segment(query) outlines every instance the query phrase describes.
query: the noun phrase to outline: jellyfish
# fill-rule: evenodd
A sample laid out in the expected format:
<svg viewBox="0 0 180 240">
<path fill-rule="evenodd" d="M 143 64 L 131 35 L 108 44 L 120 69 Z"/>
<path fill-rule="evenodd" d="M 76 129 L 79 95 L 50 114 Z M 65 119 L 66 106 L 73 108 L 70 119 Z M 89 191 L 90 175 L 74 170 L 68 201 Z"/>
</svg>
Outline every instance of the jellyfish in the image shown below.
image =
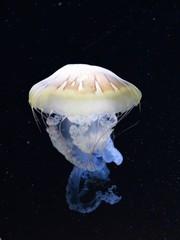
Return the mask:
<svg viewBox="0 0 180 240">
<path fill-rule="evenodd" d="M 123 158 L 121 154 L 115 147 L 111 137 L 115 126 L 133 107 L 139 104 L 142 96 L 140 90 L 132 84 L 122 79 L 109 70 L 101 67 L 84 64 L 68 64 L 58 70 L 48 78 L 37 83 L 30 89 L 29 96 L 29 103 L 32 109 L 33 114 L 36 119 L 35 110 L 43 114 L 46 118 L 47 131 L 54 147 L 70 162 L 75 166 L 70 175 L 66 191 L 66 198 L 70 208 L 79 212 L 90 212 L 97 208 L 102 201 L 112 204 L 117 203 L 121 198 L 114 193 L 115 186 L 108 187 L 105 191 L 97 189 L 93 198 L 88 202 L 83 202 L 81 199 L 92 189 L 93 183 L 100 181 L 106 183 L 109 181 L 109 170 L 106 164 L 113 162 L 117 165 L 121 165 Z"/>
</svg>

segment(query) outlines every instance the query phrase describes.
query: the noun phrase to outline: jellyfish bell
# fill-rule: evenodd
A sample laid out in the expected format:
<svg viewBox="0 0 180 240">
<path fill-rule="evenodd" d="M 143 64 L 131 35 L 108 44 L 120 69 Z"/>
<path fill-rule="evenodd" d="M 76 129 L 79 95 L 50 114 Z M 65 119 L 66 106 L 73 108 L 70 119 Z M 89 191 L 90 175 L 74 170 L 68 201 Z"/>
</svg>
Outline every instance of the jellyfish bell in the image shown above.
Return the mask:
<svg viewBox="0 0 180 240">
<path fill-rule="evenodd" d="M 79 168 L 87 170 L 92 172 L 103 168 L 105 163 L 114 162 L 118 165 L 122 162 L 122 155 L 114 146 L 111 137 L 114 128 L 118 121 L 117 117 L 117 113 L 124 114 L 134 107 L 138 105 L 141 99 L 141 94 L 140 90 L 130 83 L 124 80 L 105 68 L 83 64 L 70 64 L 61 68 L 49 77 L 34 85 L 29 92 L 29 102 L 32 108 L 48 115 L 47 120 L 47 131 L 55 148 L 64 155 L 66 159 Z"/>
<path fill-rule="evenodd" d="M 135 106 L 139 104 L 141 97 L 141 92 L 132 84 L 124 80 L 105 68 L 83 64 L 70 64 L 61 68 L 49 77 L 33 86 L 30 91 L 29 96 L 29 102 L 32 108 L 41 110 L 49 114 L 54 113 L 65 116 L 85 116 L 101 114 L 112 114 L 120 112 L 123 113 Z"/>
</svg>

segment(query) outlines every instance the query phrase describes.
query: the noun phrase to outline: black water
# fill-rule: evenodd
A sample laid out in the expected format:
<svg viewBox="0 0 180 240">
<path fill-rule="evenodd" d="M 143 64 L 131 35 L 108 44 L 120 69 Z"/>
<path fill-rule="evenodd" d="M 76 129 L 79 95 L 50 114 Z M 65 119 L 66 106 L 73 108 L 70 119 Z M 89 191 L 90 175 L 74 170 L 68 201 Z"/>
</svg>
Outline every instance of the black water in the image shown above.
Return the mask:
<svg viewBox="0 0 180 240">
<path fill-rule="evenodd" d="M 179 29 L 179 10 L 176 1 L 91 1 L 85 0 L 55 1 L 17 1 L 3 0 L 3 4 L 0 23 L 1 73 L 0 88 L 1 104 L 0 181 L 0 239 L 24 240 L 35 239 L 87 239 L 156 240 L 175 240 L 180 238 L 180 221 L 179 212 L 180 208 L 179 181 L 180 177 L 179 158 L 177 151 L 180 142 L 178 132 L 178 114 L 179 94 L 177 70 L 177 53 Z M 85 215 L 69 210 L 65 197 L 65 191 L 69 175 L 73 166 L 63 158 L 52 145 L 43 125 L 41 125 L 42 132 L 39 132 L 28 104 L 28 92 L 32 85 L 50 75 L 59 68 L 68 63 L 84 63 L 98 65 L 109 69 L 121 77 L 133 83 L 142 91 L 143 97 L 140 110 L 135 108 L 117 127 L 115 133 L 115 145 L 125 158 L 121 166 L 109 165 L 111 172 L 111 183 L 117 185 L 117 194 L 122 195 L 122 200 L 116 205 L 103 204 L 95 211 Z M 137 125 L 128 130 L 123 131 L 139 121 Z"/>
</svg>

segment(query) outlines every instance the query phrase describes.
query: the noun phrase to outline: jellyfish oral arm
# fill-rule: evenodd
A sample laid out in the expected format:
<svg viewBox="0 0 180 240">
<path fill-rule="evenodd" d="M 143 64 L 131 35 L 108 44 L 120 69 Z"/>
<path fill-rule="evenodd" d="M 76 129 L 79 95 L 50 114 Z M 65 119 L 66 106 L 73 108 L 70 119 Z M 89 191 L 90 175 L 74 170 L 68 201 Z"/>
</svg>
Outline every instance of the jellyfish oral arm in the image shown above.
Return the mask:
<svg viewBox="0 0 180 240">
<path fill-rule="evenodd" d="M 115 148 L 113 143 L 110 137 L 107 145 L 103 152 L 102 156 L 103 160 L 107 163 L 113 162 L 117 165 L 120 165 L 122 163 L 123 159 L 123 157 L 119 151 Z"/>
<path fill-rule="evenodd" d="M 109 176 L 110 172 L 105 163 L 104 164 L 104 165 L 100 171 L 91 172 L 78 168 L 79 167 L 74 167 L 69 177 L 68 183 L 66 189 L 66 199 L 70 209 L 82 213 L 88 213 L 94 211 L 101 203 L 103 201 L 112 205 L 119 202 L 121 200 L 121 196 L 116 195 L 113 191 L 116 190 L 116 186 L 112 184 L 112 186 L 107 188 L 106 191 L 99 190 L 95 190 L 95 186 L 94 186 L 93 182 L 99 180 L 105 184 L 109 182 Z M 92 197 L 89 201 L 83 202 L 82 199 L 84 197 L 90 193 L 94 193 Z M 80 181 L 83 185 L 81 189 L 80 185 L 81 186 Z"/>
<path fill-rule="evenodd" d="M 47 118 L 47 132 L 48 132 L 53 145 L 60 153 L 64 155 L 66 159 L 76 166 L 85 170 L 94 171 L 100 169 L 104 166 L 104 162 L 108 163 L 113 162 L 120 166 L 123 159 L 121 153 L 115 148 L 110 136 L 113 130 L 112 127 L 117 124 L 117 119 L 115 115 L 108 116 L 106 115 L 102 115 L 94 117 L 90 117 L 82 119 L 78 117 L 74 118 L 67 118 L 55 114 Z"/>
</svg>

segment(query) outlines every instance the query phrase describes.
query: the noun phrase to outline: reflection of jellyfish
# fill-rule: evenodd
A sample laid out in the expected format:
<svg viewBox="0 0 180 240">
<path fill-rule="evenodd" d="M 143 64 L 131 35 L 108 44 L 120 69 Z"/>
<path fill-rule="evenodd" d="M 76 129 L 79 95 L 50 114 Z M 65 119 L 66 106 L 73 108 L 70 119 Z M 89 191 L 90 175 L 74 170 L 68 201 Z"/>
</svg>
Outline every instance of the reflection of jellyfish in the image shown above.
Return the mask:
<svg viewBox="0 0 180 240">
<path fill-rule="evenodd" d="M 51 139 L 53 145 L 69 161 L 75 166 L 70 176 L 67 188 L 66 198 L 71 209 L 81 212 L 89 212 L 93 210 L 103 201 L 113 204 L 121 199 L 113 193 L 113 187 L 109 187 L 106 192 L 97 190 L 94 197 L 90 202 L 83 203 L 82 199 L 92 187 L 92 183 L 99 179 L 103 182 L 108 182 L 109 171 L 105 163 L 115 162 L 118 166 L 122 161 L 122 156 L 114 146 L 110 136 L 119 119 L 123 116 L 135 106 L 139 104 L 141 97 L 141 92 L 132 84 L 120 78 L 109 70 L 100 67 L 81 64 L 75 64 L 73 65 L 67 65 L 63 67 L 46 79 L 34 85 L 31 89 L 29 95 L 29 102 L 33 110 L 36 110 L 46 114 L 47 131 Z"/>
</svg>

